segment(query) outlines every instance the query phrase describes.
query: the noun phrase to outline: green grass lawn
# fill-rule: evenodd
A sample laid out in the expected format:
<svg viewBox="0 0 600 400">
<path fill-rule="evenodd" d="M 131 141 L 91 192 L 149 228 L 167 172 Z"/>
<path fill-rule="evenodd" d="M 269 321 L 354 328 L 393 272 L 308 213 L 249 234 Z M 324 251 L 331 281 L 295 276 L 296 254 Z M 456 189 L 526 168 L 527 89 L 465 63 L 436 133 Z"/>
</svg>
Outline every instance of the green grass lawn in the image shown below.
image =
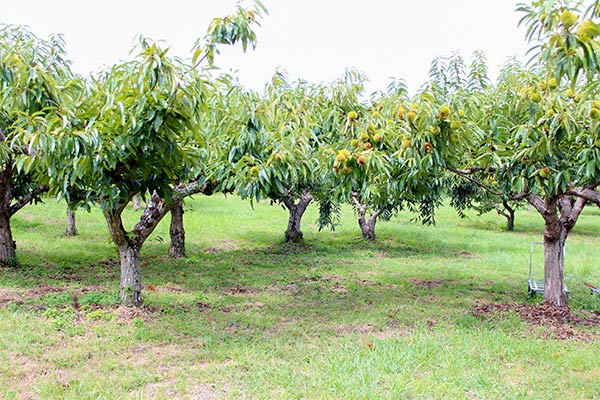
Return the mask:
<svg viewBox="0 0 600 400">
<path fill-rule="evenodd" d="M 352 212 L 344 209 L 342 224 L 335 232 L 317 232 L 315 207 L 310 208 L 303 223 L 304 245 L 282 244 L 287 215 L 283 209 L 262 203 L 254 208 L 234 197 L 198 197 L 186 204 L 187 259 L 168 259 L 168 217 L 142 249 L 145 306 L 137 311 L 116 305 L 119 275 L 118 256 L 100 212 L 78 213 L 79 237 L 65 238 L 65 206 L 49 199 L 45 204 L 26 208 L 12 220 L 21 266 L 0 269 L 0 399 L 144 399 L 153 398 L 176 399 L 396 399 L 597 398 L 600 391 L 600 359 L 597 349 L 600 330 L 575 326 L 559 339 L 553 325 L 528 323 L 515 312 L 474 316 L 473 306 L 490 303 L 529 303 L 526 292 L 530 242 L 541 240 L 542 220 L 534 211 L 521 210 L 516 216 L 517 233 L 504 232 L 504 219 L 494 214 L 460 220 L 450 208 L 440 209 L 435 228 L 411 223 L 409 213 L 378 224 L 376 243 L 364 243 Z M 566 280 L 574 311 L 589 314 L 600 309 L 600 299 L 590 296 L 582 281 L 600 283 L 599 255 L 600 211 L 587 209 L 566 244 Z M 541 248 L 537 249 L 537 271 L 541 274 Z M 129 210 L 130 223 L 139 214 Z"/>
</svg>

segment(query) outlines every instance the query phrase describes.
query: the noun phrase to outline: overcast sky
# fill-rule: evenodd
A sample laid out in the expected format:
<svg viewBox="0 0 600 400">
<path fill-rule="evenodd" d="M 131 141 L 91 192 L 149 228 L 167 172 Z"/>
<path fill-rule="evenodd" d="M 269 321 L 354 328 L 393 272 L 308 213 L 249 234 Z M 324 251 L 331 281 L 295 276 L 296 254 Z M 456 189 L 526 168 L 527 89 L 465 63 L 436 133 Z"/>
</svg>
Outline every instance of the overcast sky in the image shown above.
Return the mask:
<svg viewBox="0 0 600 400">
<path fill-rule="evenodd" d="M 300 0 L 263 0 L 269 11 L 258 31 L 258 47 L 244 55 L 240 48 L 224 50 L 215 62 L 225 70 L 236 69 L 243 83 L 255 89 L 261 89 L 277 68 L 287 71 L 291 78 L 302 78 L 313 82 L 328 81 L 340 76 L 347 67 L 354 67 L 366 73 L 371 82 L 370 89 L 384 89 L 391 77 L 404 79 L 413 92 L 426 80 L 432 58 L 458 50 L 468 59 L 473 50 L 482 49 L 487 56 L 491 72 L 494 77 L 499 66 L 513 55 L 523 59 L 526 48 L 523 29 L 516 28 L 520 16 L 514 10 L 517 4 L 512 0 Z M 212 18 L 225 15 L 234 9 L 235 0 L 168 0 L 114 0 L 92 1 L 70 0 L 31 0 L 4 2 L 2 9 L 2 23 L 28 25 L 38 35 L 46 36 L 51 33 L 63 33 L 67 43 L 67 49 L 77 71 L 87 73 L 126 58 L 137 34 L 168 42 L 174 55 L 188 58 L 195 39 L 203 36 Z"/>
</svg>

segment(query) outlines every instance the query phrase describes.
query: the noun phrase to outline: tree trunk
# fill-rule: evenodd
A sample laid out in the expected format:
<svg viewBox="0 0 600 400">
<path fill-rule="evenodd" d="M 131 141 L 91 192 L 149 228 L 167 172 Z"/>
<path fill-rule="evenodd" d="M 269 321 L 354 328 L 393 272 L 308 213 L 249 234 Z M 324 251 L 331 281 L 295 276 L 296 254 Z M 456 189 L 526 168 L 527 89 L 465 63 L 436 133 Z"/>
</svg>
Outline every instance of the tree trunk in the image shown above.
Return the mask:
<svg viewBox="0 0 600 400">
<path fill-rule="evenodd" d="M 366 210 L 360 210 L 359 215 L 358 222 L 364 239 L 368 241 L 375 241 L 375 229 L 377 218 L 379 214 L 378 212 L 373 212 L 369 218 L 367 222 L 366 217 Z"/>
<path fill-rule="evenodd" d="M 67 212 L 67 221 L 66 236 L 76 236 L 78 232 L 77 233 L 76 222 L 76 213 L 70 209 L 68 209 Z"/>
<path fill-rule="evenodd" d="M 121 274 L 120 287 L 120 297 L 123 304 L 130 307 L 133 306 L 137 307 L 141 305 L 141 292 L 142 288 L 141 279 L 140 256 L 140 249 L 134 246 L 127 244 L 122 244 L 119 248 Z"/>
<path fill-rule="evenodd" d="M 13 239 L 10 224 L 10 220 L 11 216 L 9 212 L 5 211 L 0 211 L 0 264 L 7 265 L 11 266 L 16 264 L 16 244 Z"/>
<path fill-rule="evenodd" d="M 568 307 L 568 300 L 564 282 L 564 247 L 567 236 L 567 231 L 559 225 L 561 223 L 550 223 L 546 222 L 544 233 L 544 301 L 554 306 L 561 307 Z"/>
<path fill-rule="evenodd" d="M 515 214 L 515 210 L 511 207 L 510 206 L 506 200 L 505 199 L 502 203 L 503 208 L 498 205 L 495 205 L 495 210 L 496 208 L 497 213 L 503 216 L 507 219 L 507 231 L 511 232 L 514 231 Z"/>
<path fill-rule="evenodd" d="M 303 234 L 300 228 L 302 217 L 308 206 L 313 199 L 313 197 L 310 193 L 306 192 L 299 199 L 298 203 L 294 203 L 291 201 L 285 201 L 284 203 L 289 212 L 288 226 L 285 232 L 285 238 L 286 242 L 299 243 L 303 241 Z"/>
<path fill-rule="evenodd" d="M 135 195 L 134 195 L 132 200 L 133 204 L 133 208 L 134 210 L 138 210 L 142 208 L 141 203 L 141 199 L 138 193 Z"/>
<path fill-rule="evenodd" d="M 507 231 L 512 232 L 514 231 L 515 227 L 514 222 L 515 224 L 515 214 L 513 209 L 510 209 L 507 217 Z"/>
<path fill-rule="evenodd" d="M 174 258 L 185 257 L 186 253 L 185 248 L 185 233 L 183 221 L 183 217 L 184 211 L 182 201 L 178 197 L 174 198 L 172 207 L 170 211 L 171 215 L 170 232 L 170 243 L 169 256 Z"/>
<path fill-rule="evenodd" d="M 515 210 L 505 201 L 503 204 L 506 212 L 508 213 L 505 215 L 507 219 L 507 231 L 512 232 L 514 231 L 515 227 L 514 223 L 515 221 Z"/>
</svg>

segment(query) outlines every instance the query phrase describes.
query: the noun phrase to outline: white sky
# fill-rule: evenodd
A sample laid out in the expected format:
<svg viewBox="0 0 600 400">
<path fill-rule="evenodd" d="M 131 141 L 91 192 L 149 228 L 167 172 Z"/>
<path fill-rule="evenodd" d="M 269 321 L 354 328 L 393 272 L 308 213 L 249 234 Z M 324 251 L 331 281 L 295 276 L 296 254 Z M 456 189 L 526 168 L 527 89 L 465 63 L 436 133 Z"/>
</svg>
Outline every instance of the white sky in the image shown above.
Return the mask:
<svg viewBox="0 0 600 400">
<path fill-rule="evenodd" d="M 474 50 L 481 49 L 486 53 L 492 76 L 496 74 L 499 66 L 509 58 L 516 55 L 523 60 L 527 45 L 524 39 L 524 29 L 516 28 L 520 16 L 515 12 L 516 0 L 263 0 L 269 11 L 258 31 L 258 48 L 245 54 L 240 49 L 224 49 L 216 62 L 222 69 L 236 69 L 243 83 L 254 89 L 261 89 L 278 67 L 286 71 L 291 78 L 302 78 L 314 82 L 328 81 L 340 76 L 347 67 L 354 67 L 366 73 L 371 82 L 370 89 L 385 89 L 390 77 L 404 78 L 412 92 L 426 81 L 430 63 L 434 57 L 458 50 L 468 59 Z M 212 17 L 224 16 L 234 9 L 235 0 L 168 0 L 108 0 L 98 1 L 66 0 L 4 1 L 1 22 L 28 25 L 37 35 L 46 36 L 51 33 L 63 33 L 67 43 L 67 49 L 77 71 L 87 73 L 126 58 L 137 34 L 168 41 L 175 56 L 188 57 L 195 38 L 203 36 Z"/>
</svg>

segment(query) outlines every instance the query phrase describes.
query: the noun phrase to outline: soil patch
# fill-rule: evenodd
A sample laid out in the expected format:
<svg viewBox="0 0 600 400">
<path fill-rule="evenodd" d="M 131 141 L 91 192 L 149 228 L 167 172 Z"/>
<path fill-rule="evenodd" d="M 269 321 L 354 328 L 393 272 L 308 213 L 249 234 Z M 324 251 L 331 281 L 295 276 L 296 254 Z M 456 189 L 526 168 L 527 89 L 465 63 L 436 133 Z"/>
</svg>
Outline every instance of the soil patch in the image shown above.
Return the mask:
<svg viewBox="0 0 600 400">
<path fill-rule="evenodd" d="M 477 317 L 484 317 L 495 314 L 507 313 L 511 311 L 516 312 L 522 320 L 532 325 L 549 328 L 548 333 L 544 336 L 553 336 L 558 339 L 563 340 L 571 339 L 578 340 L 591 340 L 598 336 L 599 332 L 590 332 L 588 328 L 596 328 L 600 326 L 600 317 L 596 314 L 591 312 L 578 310 L 577 312 L 565 307 L 556 307 L 545 303 L 533 305 L 512 303 L 513 304 L 495 304 L 481 304 L 473 306 L 473 314 Z"/>
<path fill-rule="evenodd" d="M 442 280 L 436 279 L 430 280 L 418 278 L 412 278 L 407 280 L 412 283 L 425 289 L 430 289 L 439 287 L 443 284 Z"/>
</svg>

